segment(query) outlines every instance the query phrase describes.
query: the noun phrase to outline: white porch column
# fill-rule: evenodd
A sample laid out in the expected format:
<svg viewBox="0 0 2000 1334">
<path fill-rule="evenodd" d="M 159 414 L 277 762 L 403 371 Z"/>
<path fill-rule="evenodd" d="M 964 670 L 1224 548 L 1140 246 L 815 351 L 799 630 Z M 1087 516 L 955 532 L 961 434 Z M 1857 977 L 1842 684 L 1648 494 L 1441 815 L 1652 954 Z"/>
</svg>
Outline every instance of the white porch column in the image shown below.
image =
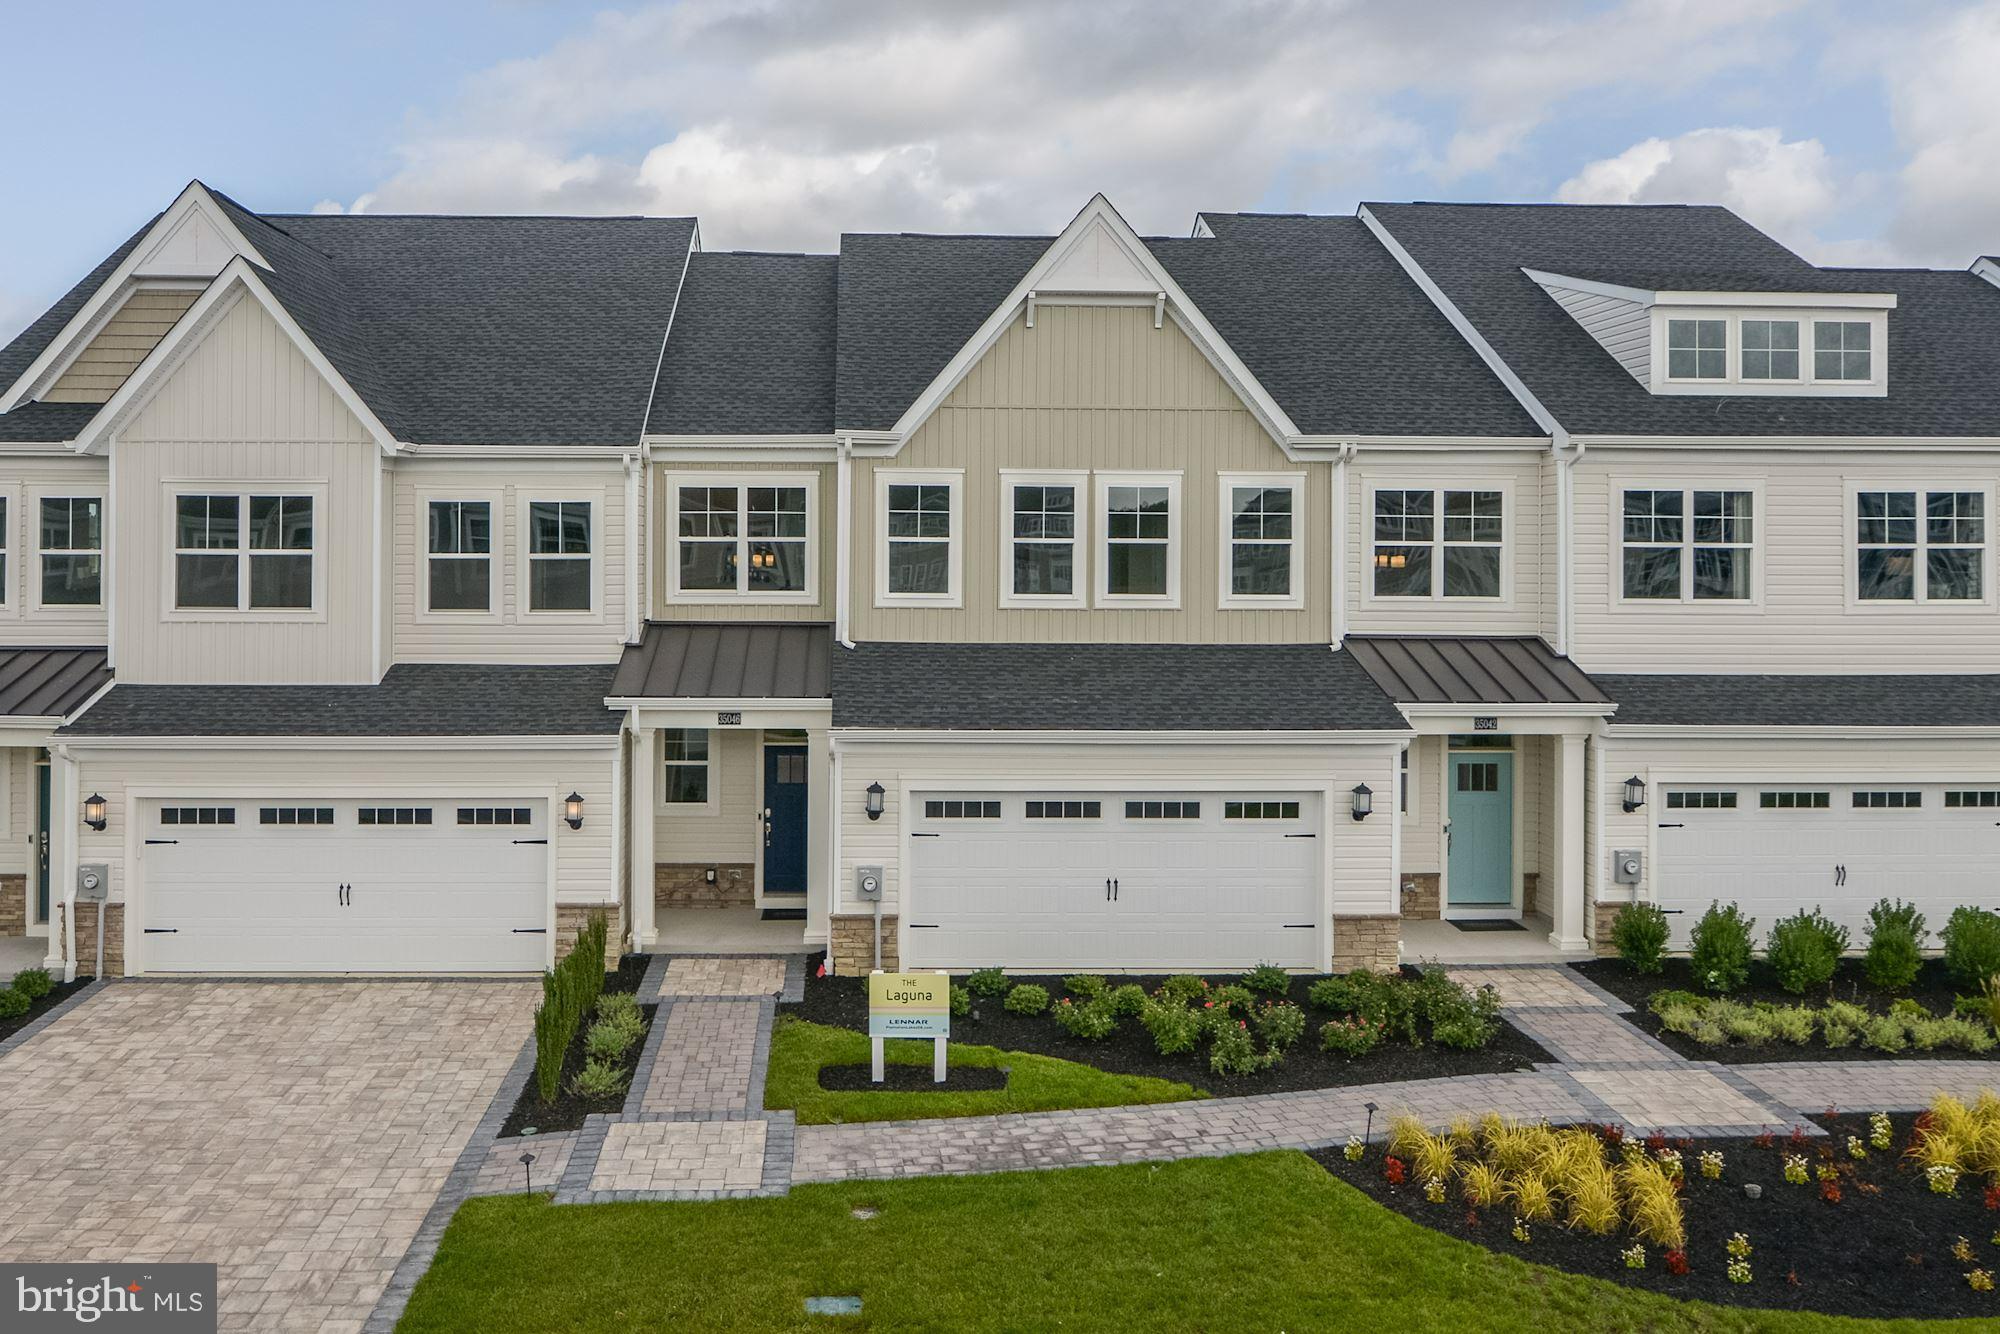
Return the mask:
<svg viewBox="0 0 2000 1334">
<path fill-rule="evenodd" d="M 1552 945 L 1566 951 L 1583 951 L 1589 947 L 1584 934 L 1585 884 L 1586 735 L 1578 733 L 1557 735 L 1554 781 L 1554 861 L 1555 881 L 1552 898 L 1553 926 L 1549 939 Z"/>
<path fill-rule="evenodd" d="M 628 852 L 628 883 L 632 917 L 631 932 L 635 949 L 643 952 L 653 950 L 657 943 L 655 912 L 655 815 L 659 759 L 657 729 L 643 725 L 634 730 L 627 786 Z"/>
<path fill-rule="evenodd" d="M 828 729 L 820 727 L 807 730 L 808 776 L 806 935 L 807 944 L 823 943 L 828 927 L 828 909 L 834 878 L 833 853 L 836 843 L 832 826 L 839 809 Z"/>
<path fill-rule="evenodd" d="M 75 898 L 78 828 L 80 818 L 77 764 L 65 746 L 51 748 L 50 875 L 50 898 L 51 926 L 44 966 L 67 982 L 75 980 L 77 973 L 75 954 Z M 58 911 L 62 920 L 60 930 L 55 927 Z"/>
</svg>

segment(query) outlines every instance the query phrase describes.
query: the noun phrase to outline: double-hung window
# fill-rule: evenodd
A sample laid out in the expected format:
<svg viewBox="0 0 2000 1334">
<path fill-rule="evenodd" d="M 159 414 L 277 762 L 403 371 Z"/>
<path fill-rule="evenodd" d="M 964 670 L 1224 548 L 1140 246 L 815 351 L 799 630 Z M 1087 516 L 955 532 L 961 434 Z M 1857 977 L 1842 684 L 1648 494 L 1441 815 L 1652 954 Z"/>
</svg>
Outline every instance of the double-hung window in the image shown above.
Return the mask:
<svg viewBox="0 0 2000 1334">
<path fill-rule="evenodd" d="M 39 502 L 39 549 L 41 569 L 40 603 L 45 606 L 98 606 L 102 604 L 103 500 L 99 497 L 42 497 Z"/>
<path fill-rule="evenodd" d="M 1822 320 L 1814 322 L 1813 376 L 1820 381 L 1869 381 L 1873 379 L 1872 360 L 1872 325 L 1866 321 L 1841 321 Z"/>
<path fill-rule="evenodd" d="M 707 729 L 667 728 L 660 733 L 663 768 L 662 801 L 669 806 L 707 806 L 711 796 L 711 750 L 710 733 Z"/>
<path fill-rule="evenodd" d="M 1669 378 L 1679 380 L 1721 380 L 1727 377 L 1727 321 L 1723 319 L 1668 319 L 1667 324 L 1667 370 Z"/>
<path fill-rule="evenodd" d="M 9 559 L 12 546 L 10 523 L 14 513 L 9 496 L 0 493 L 0 606 L 12 605 L 13 599 Z"/>
<path fill-rule="evenodd" d="M 1622 492 L 1622 595 L 1625 599 L 1674 601 L 1747 600 L 1754 598 L 1755 494 L 1752 490 L 1627 488 Z"/>
<path fill-rule="evenodd" d="M 1002 605 L 1083 605 L 1082 559 L 1085 528 L 1084 473 L 1039 474 L 1001 473 Z"/>
<path fill-rule="evenodd" d="M 955 472 L 917 473 L 880 471 L 878 477 L 877 525 L 879 530 L 877 595 L 879 603 L 954 606 L 961 602 L 962 525 L 960 507 L 961 475 Z"/>
<path fill-rule="evenodd" d="M 428 533 L 427 608 L 434 612 L 489 612 L 492 608 L 492 504 L 489 500 L 429 500 L 427 507 Z"/>
<path fill-rule="evenodd" d="M 527 505 L 529 611 L 588 612 L 594 607 L 593 504 L 586 500 L 531 500 Z"/>
<path fill-rule="evenodd" d="M 1220 600 L 1223 607 L 1297 607 L 1303 604 L 1302 476 L 1255 477 L 1222 474 L 1220 499 L 1223 515 Z"/>
<path fill-rule="evenodd" d="M 1379 598 L 1459 598 L 1500 599 L 1503 594 L 1506 495 L 1500 490 L 1445 490 L 1378 488 L 1373 495 L 1373 595 Z"/>
<path fill-rule="evenodd" d="M 300 611 L 314 608 L 315 498 L 309 495 L 223 493 L 181 494 L 174 496 L 174 608 L 186 611 Z"/>
<path fill-rule="evenodd" d="M 689 473 L 668 476 L 667 491 L 673 510 L 669 564 L 672 596 L 690 602 L 732 602 L 742 599 L 795 603 L 814 602 L 811 533 L 816 485 L 813 478 L 769 475 L 750 485 L 741 479 Z"/>
<path fill-rule="evenodd" d="M 1862 602 L 1982 602 L 1987 542 L 1987 496 L 1984 490 L 1905 490 L 1865 489 L 1855 492 L 1855 597 Z"/>
<path fill-rule="evenodd" d="M 1099 517 L 1103 533 L 1098 585 L 1100 603 L 1168 607 L 1179 606 L 1180 574 L 1180 474 L 1098 474 Z"/>
</svg>

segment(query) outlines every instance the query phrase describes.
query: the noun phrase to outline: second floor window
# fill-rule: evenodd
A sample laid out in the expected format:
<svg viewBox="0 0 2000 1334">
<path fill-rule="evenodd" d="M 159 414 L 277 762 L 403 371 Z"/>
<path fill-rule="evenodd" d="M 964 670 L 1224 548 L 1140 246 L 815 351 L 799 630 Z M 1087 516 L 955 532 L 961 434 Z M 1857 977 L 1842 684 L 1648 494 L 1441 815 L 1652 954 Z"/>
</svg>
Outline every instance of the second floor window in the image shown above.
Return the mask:
<svg viewBox="0 0 2000 1334">
<path fill-rule="evenodd" d="M 809 489 L 802 485 L 700 484 L 672 485 L 675 515 L 669 568 L 673 575 L 673 592 L 709 601 L 744 596 L 795 602 L 809 601 Z"/>
<path fill-rule="evenodd" d="M 1621 587 L 1625 599 L 1677 601 L 1706 600 L 1747 600 L 1753 596 L 1754 494 L 1746 490 L 1648 489 L 1623 491 Z"/>
<path fill-rule="evenodd" d="M 40 500 L 39 545 L 41 568 L 40 602 L 46 606 L 99 606 L 102 602 L 102 499 L 97 497 L 47 497 Z"/>
<path fill-rule="evenodd" d="M 1082 599 L 1078 580 L 1080 527 L 1079 484 L 1064 480 L 1003 480 L 1003 517 L 1008 537 L 1005 595 L 1011 599 L 1076 604 Z"/>
<path fill-rule="evenodd" d="M 1863 490 L 1855 493 L 1856 542 L 1855 595 L 1861 601 L 1974 602 L 1982 600 L 1986 545 L 1985 493 L 1978 491 Z"/>
<path fill-rule="evenodd" d="M 1746 380 L 1796 381 L 1800 376 L 1799 325 L 1796 320 L 1744 319 L 1740 324 L 1741 345 L 1741 379 Z"/>
<path fill-rule="evenodd" d="M 1868 381 L 1873 378 L 1871 325 L 1865 321 L 1822 321 L 1814 323 L 1814 378 L 1824 381 Z"/>
<path fill-rule="evenodd" d="M 174 606 L 184 610 L 307 610 L 313 606 L 314 498 L 308 495 L 181 494 L 175 497 Z"/>
<path fill-rule="evenodd" d="M 1111 603 L 1132 602 L 1172 605 L 1178 601 L 1177 497 L 1178 479 L 1105 478 L 1100 479 L 1104 530 L 1100 596 Z"/>
<path fill-rule="evenodd" d="M 1501 598 L 1504 535 L 1504 495 L 1498 490 L 1437 491 L 1404 489 L 1377 489 L 1374 502 L 1373 592 L 1379 598 Z"/>
<path fill-rule="evenodd" d="M 1301 593 L 1302 551 L 1298 481 L 1288 478 L 1234 478 L 1224 475 L 1222 494 L 1226 527 L 1224 531 L 1222 606 L 1299 606 Z"/>
<path fill-rule="evenodd" d="M 1727 321 L 1719 319 L 1671 319 L 1667 321 L 1668 376 L 1673 379 L 1724 379 L 1727 374 Z"/>
<path fill-rule="evenodd" d="M 529 610 L 534 611 L 590 611 L 593 605 L 592 506 L 589 501 L 552 501 L 530 501 L 528 512 Z"/>
<path fill-rule="evenodd" d="M 877 588 L 884 602 L 955 606 L 958 602 L 960 523 L 957 476 L 881 473 L 878 519 L 882 535 L 880 549 L 883 565 Z"/>
<path fill-rule="evenodd" d="M 428 609 L 434 611 L 487 611 L 491 609 L 492 532 L 490 501 L 433 500 L 428 503 L 427 571 Z"/>
</svg>

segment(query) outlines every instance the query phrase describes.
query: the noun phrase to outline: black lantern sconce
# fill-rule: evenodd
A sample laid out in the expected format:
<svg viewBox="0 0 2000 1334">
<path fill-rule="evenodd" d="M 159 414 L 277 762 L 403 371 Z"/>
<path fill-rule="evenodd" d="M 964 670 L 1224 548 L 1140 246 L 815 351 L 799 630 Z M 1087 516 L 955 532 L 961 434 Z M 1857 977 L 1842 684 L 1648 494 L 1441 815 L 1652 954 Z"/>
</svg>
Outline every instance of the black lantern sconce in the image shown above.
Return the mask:
<svg viewBox="0 0 2000 1334">
<path fill-rule="evenodd" d="M 584 798 L 574 790 L 564 800 L 564 820 L 573 831 L 582 828 Z"/>
<path fill-rule="evenodd" d="M 83 822 L 94 831 L 102 832 L 106 829 L 108 821 L 106 800 L 101 794 L 95 792 L 83 803 Z"/>
<path fill-rule="evenodd" d="M 1625 780 L 1624 786 L 1623 809 L 1627 814 L 1635 812 L 1644 806 L 1646 798 L 1646 785 L 1640 777 L 1635 775 Z"/>
<path fill-rule="evenodd" d="M 872 782 L 865 791 L 865 813 L 871 821 L 879 820 L 884 810 L 885 788 L 878 782 Z"/>
<path fill-rule="evenodd" d="M 1365 820 L 1372 812 L 1372 791 L 1365 783 L 1356 785 L 1352 792 L 1352 818 L 1357 821 Z"/>
</svg>

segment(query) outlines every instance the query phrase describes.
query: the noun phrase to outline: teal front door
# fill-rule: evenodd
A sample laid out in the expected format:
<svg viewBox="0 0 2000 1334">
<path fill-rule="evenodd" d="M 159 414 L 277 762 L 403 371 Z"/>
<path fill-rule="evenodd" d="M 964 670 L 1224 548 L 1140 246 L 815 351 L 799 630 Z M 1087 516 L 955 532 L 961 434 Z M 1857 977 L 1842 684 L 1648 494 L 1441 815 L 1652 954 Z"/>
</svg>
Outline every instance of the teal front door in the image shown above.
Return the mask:
<svg viewBox="0 0 2000 1334">
<path fill-rule="evenodd" d="M 1449 839 L 1447 907 L 1494 910 L 1513 907 L 1513 755 L 1502 751 L 1451 753 L 1448 757 L 1449 813 Z"/>
</svg>

